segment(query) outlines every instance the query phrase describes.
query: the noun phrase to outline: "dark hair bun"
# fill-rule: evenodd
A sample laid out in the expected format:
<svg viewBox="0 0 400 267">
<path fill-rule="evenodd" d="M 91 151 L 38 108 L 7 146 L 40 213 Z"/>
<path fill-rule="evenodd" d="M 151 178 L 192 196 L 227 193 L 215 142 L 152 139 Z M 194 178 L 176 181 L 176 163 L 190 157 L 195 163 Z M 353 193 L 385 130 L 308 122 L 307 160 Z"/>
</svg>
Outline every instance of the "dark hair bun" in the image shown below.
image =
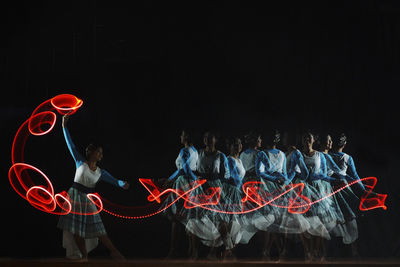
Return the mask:
<svg viewBox="0 0 400 267">
<path fill-rule="evenodd" d="M 257 143 L 257 139 L 261 135 L 254 132 L 251 132 L 249 133 L 244 136 L 245 142 L 246 144 L 250 144 L 251 145 Z"/>
<path fill-rule="evenodd" d="M 272 144 L 277 144 L 279 143 L 281 139 L 281 135 L 279 131 L 277 130 L 275 130 L 275 132 L 273 136 L 272 142 L 274 143 Z"/>
<path fill-rule="evenodd" d="M 347 138 L 345 134 L 343 133 L 341 134 L 340 135 L 337 141 L 339 147 L 340 147 L 344 146 L 347 142 Z"/>
</svg>

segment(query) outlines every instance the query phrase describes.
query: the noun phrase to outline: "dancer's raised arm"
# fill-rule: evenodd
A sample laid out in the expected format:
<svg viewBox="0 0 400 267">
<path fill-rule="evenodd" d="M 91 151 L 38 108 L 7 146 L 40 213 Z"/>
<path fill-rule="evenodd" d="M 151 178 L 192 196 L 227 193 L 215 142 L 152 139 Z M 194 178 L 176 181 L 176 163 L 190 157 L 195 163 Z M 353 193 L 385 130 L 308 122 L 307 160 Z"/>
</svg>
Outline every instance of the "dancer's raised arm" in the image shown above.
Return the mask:
<svg viewBox="0 0 400 267">
<path fill-rule="evenodd" d="M 84 163 L 85 159 L 78 151 L 76 148 L 75 144 L 73 142 L 69 132 L 66 126 L 69 117 L 68 115 L 64 115 L 62 119 L 62 125 L 64 137 L 68 148 L 75 162 L 77 168 Z"/>
</svg>

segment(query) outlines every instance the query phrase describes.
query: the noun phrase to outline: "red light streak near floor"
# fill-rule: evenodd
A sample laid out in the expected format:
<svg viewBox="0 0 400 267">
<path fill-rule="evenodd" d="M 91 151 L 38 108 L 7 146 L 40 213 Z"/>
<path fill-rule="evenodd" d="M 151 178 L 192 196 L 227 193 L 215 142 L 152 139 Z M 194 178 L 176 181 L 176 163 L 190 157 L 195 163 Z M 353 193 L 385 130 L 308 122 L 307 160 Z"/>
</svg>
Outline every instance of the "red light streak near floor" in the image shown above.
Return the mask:
<svg viewBox="0 0 400 267">
<path fill-rule="evenodd" d="M 206 183 L 206 179 L 198 179 L 186 185 L 184 189 L 176 189 L 168 188 L 163 190 L 155 185 L 154 180 L 142 178 L 138 180 L 149 193 L 147 200 L 152 203 L 152 207 L 126 207 L 115 204 L 103 198 L 97 193 L 86 195 L 98 210 L 81 215 L 90 215 L 103 211 L 117 217 L 128 219 L 141 219 L 151 217 L 164 211 L 181 199 L 186 209 L 202 208 L 217 212 L 231 214 L 239 214 L 248 213 L 268 205 L 272 205 L 287 210 L 291 213 L 306 213 L 311 206 L 330 197 L 344 189 L 362 181 L 366 190 L 360 201 L 359 209 L 363 211 L 379 208 L 388 209 L 384 204 L 387 194 L 377 194 L 372 191 L 377 182 L 377 177 L 366 177 L 346 184 L 320 199 L 312 201 L 302 194 L 305 184 L 301 183 L 289 185 L 275 192 L 265 192 L 261 181 L 250 181 L 243 184 L 242 189 L 244 196 L 241 203 L 236 203 L 229 207 L 222 208 L 218 206 L 221 195 L 221 187 L 211 187 L 201 194 L 196 194 L 196 189 Z M 12 146 L 12 165 L 9 171 L 9 181 L 16 193 L 26 200 L 34 207 L 42 211 L 58 215 L 65 215 L 69 213 L 73 213 L 71 200 L 67 192 L 55 193 L 52 183 L 45 173 L 36 167 L 24 162 L 24 153 L 26 141 L 30 135 L 39 136 L 45 135 L 53 130 L 57 119 L 56 111 L 61 115 L 67 114 L 72 115 L 82 106 L 83 101 L 73 95 L 63 94 L 54 97 L 42 103 L 35 109 L 30 117 L 20 126 L 14 138 Z M 42 178 L 40 184 L 33 182 L 29 172 L 33 172 Z M 167 198 L 171 194 L 175 194 L 173 198 Z M 168 199 L 173 199 L 168 203 L 163 203 Z"/>
</svg>

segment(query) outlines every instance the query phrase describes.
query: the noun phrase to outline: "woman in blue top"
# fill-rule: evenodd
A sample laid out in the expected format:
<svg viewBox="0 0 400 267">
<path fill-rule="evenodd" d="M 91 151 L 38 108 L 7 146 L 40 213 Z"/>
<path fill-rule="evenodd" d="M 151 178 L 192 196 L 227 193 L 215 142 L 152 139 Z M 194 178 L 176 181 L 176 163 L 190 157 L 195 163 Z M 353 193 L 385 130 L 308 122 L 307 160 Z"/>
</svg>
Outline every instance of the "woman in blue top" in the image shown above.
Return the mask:
<svg viewBox="0 0 400 267">
<path fill-rule="evenodd" d="M 300 171 L 306 169 L 304 163 L 303 166 L 298 157 L 300 153 L 291 153 L 291 165 L 289 170 L 287 173 L 287 162 L 285 153 L 278 149 L 277 146 L 280 142 L 281 135 L 278 130 L 274 130 L 264 139 L 267 140 L 267 147 L 263 154 L 268 160 L 265 164 L 269 164 L 269 168 L 264 167 L 264 170 L 260 171 L 260 176 L 275 183 L 275 195 L 280 195 L 291 182 L 295 175 L 295 166 L 297 166 Z M 286 250 L 285 241 L 286 234 L 303 233 L 309 228 L 309 224 L 302 214 L 290 214 L 286 208 L 275 208 L 275 221 L 266 233 L 263 256 L 268 259 L 270 250 L 273 242 L 275 241 L 279 251 L 284 258 L 287 252 Z M 289 202 L 289 197 L 294 197 L 293 192 L 290 192 L 273 202 L 274 204 L 282 206 L 287 206 Z M 256 170 L 260 170 L 257 164 L 256 162 Z M 278 233 L 284 234 L 279 236 Z"/>
<path fill-rule="evenodd" d="M 240 159 L 242 162 L 246 172 L 244 179 L 244 182 L 250 182 L 255 181 L 257 182 L 267 180 L 260 176 L 260 168 L 264 168 L 266 164 L 268 169 L 270 165 L 268 159 L 263 151 L 260 150 L 262 143 L 261 135 L 254 132 L 250 132 L 245 137 L 245 141 L 247 145 L 247 149 L 240 154 Z M 273 209 L 270 205 L 266 205 L 260 209 L 258 204 L 248 201 L 246 203 L 248 209 L 257 208 L 253 212 L 244 214 L 248 220 L 252 220 L 253 230 L 248 229 L 248 234 L 242 236 L 241 243 L 247 244 L 250 239 L 258 230 L 266 231 L 275 220 Z M 269 193 L 270 187 L 274 187 L 273 183 L 265 182 L 267 183 L 262 183 L 262 191 Z"/>
<path fill-rule="evenodd" d="M 259 152 L 256 157 L 255 168 L 256 174 L 263 182 L 265 191 L 272 197 L 279 195 L 281 187 L 285 184 L 287 178 L 286 169 L 286 158 L 283 152 L 277 149 L 277 145 L 280 141 L 280 135 L 278 131 L 273 131 L 273 133 L 266 136 L 265 141 L 266 139 L 267 146 L 266 150 Z M 264 207 L 263 211 L 266 216 L 273 214 L 275 218 L 274 223 L 266 229 L 264 229 L 264 238 L 263 259 L 270 260 L 270 250 L 274 241 L 277 245 L 279 250 L 281 250 L 281 244 L 276 233 L 280 231 L 281 215 L 282 210 L 279 208 L 271 205 L 272 203 Z M 277 199 L 273 204 L 279 204 L 281 199 Z"/>
<path fill-rule="evenodd" d="M 343 223 L 343 217 L 338 204 L 334 197 L 329 197 L 312 205 L 309 210 L 304 214 L 310 223 L 310 227 L 307 232 L 313 236 L 310 240 L 309 247 L 310 254 L 308 256 L 310 260 L 314 257 L 319 257 L 319 255 L 322 238 L 330 239 L 330 235 L 329 232 L 339 223 Z M 329 194 L 333 192 L 330 182 L 336 180 L 336 178 L 330 177 L 327 174 L 326 162 L 325 157 L 322 153 L 313 149 L 314 141 L 314 136 L 310 133 L 304 134 L 302 139 L 303 143 L 303 148 L 302 153 L 304 157 L 304 161 L 309 171 L 309 176 L 305 178 L 307 184 L 306 185 L 303 191 L 305 196 L 309 198 L 312 202 L 321 199 Z"/>
<path fill-rule="evenodd" d="M 199 150 L 197 166 L 197 173 L 200 178 L 208 181 L 191 195 L 197 195 L 205 193 L 208 193 L 210 188 L 222 188 L 222 180 L 230 177 L 227 159 L 224 153 L 216 149 L 217 135 L 211 132 L 206 132 L 203 137 L 204 149 Z M 187 218 L 186 229 L 187 232 L 201 239 L 204 244 L 211 247 L 208 257 L 211 258 L 215 258 L 215 248 L 219 246 L 219 242 L 221 235 L 220 223 L 226 215 L 225 214 L 200 207 L 187 209 L 186 208 L 184 217 Z M 196 239 L 192 238 L 192 258 L 196 259 L 198 255 L 197 252 L 197 244 Z M 210 208 L 218 210 L 222 210 L 221 202 L 219 202 L 215 205 L 209 205 Z M 224 193 L 221 191 L 220 200 L 225 198 Z"/>
<path fill-rule="evenodd" d="M 358 204 L 360 200 L 354 193 L 350 187 L 347 187 L 342 190 L 336 193 L 333 197 L 336 199 L 343 215 L 344 224 L 338 224 L 332 231 L 334 235 L 342 237 L 344 244 L 350 244 L 354 242 L 358 237 L 358 232 L 356 220 L 356 215 Z M 347 175 L 344 175 L 333 159 L 329 152 L 332 148 L 333 141 L 329 134 L 325 134 L 321 136 L 321 151 L 325 157 L 327 164 L 327 176 L 335 177 L 339 179 L 339 183 L 333 184 L 333 188 L 343 187 L 347 185 Z"/>
<path fill-rule="evenodd" d="M 356 180 L 360 180 L 360 178 L 358 174 L 352 157 L 344 152 L 343 151 L 347 143 L 347 136 L 343 133 L 334 137 L 333 148 L 330 152 L 330 154 L 340 170 L 340 175 L 345 176 L 346 180 L 349 182 Z M 365 188 L 361 180 L 352 187 L 352 191 L 359 197 L 365 192 Z M 357 233 L 358 237 L 357 225 L 355 219 L 353 224 L 347 226 L 347 231 L 354 234 Z M 358 206 L 354 205 L 360 203 L 354 203 L 355 198 L 351 195 L 351 197 L 349 202 L 353 211 L 358 214 L 359 210 Z M 355 257 L 359 256 L 357 245 L 357 242 L 351 242 L 352 255 Z"/>
<path fill-rule="evenodd" d="M 222 179 L 224 197 L 221 201 L 221 207 L 226 211 L 241 212 L 243 207 L 241 201 L 243 196 L 242 193 L 242 181 L 245 175 L 245 169 L 239 157 L 239 155 L 242 150 L 241 138 L 234 137 L 236 138 L 228 138 L 226 141 L 227 150 L 229 154 L 227 159 L 230 177 L 227 179 Z M 222 221 L 219 228 L 221 232 L 221 236 L 224 240 L 225 250 L 223 257 L 225 259 L 229 257 L 233 257 L 232 250 L 236 244 L 240 242 L 242 236 L 250 222 L 247 219 L 247 217 L 240 214 L 228 214 L 222 217 Z"/>
<path fill-rule="evenodd" d="M 181 149 L 175 162 L 177 169 L 168 179 L 168 184 L 172 183 L 172 188 L 176 190 L 187 190 L 191 182 L 198 180 L 194 172 L 197 168 L 198 154 L 197 150 L 193 145 L 191 133 L 187 130 L 182 130 L 180 137 L 180 143 L 184 146 Z M 170 249 L 167 258 L 173 258 L 178 256 L 176 248 L 179 246 L 179 238 L 181 235 L 179 222 L 186 226 L 187 219 L 183 215 L 185 212 L 185 208 L 183 205 L 183 201 L 181 198 L 164 212 L 166 214 L 171 222 L 171 236 Z M 170 194 L 164 203 L 167 205 L 177 199 L 177 195 L 171 192 Z M 190 254 L 192 249 L 189 245 L 189 252 Z"/>
<path fill-rule="evenodd" d="M 89 215 L 80 215 L 96 212 L 97 208 L 87 197 L 87 193 L 93 193 L 96 183 L 101 180 L 105 181 L 115 186 L 125 189 L 129 189 L 129 184 L 124 181 L 116 179 L 105 170 L 98 167 L 97 163 L 102 160 L 103 152 L 101 146 L 90 144 L 86 149 L 86 159 L 80 154 L 73 143 L 66 125 L 69 117 L 65 114 L 62 121 L 63 132 L 69 150 L 75 162 L 76 168 L 75 176 L 73 185 L 68 191 L 72 206 L 72 212 L 66 215 L 61 216 L 57 227 L 63 230 L 63 245 L 67 250 L 67 257 L 73 259 L 78 259 L 87 260 L 88 252 L 97 246 L 97 239 L 100 239 L 105 246 L 109 249 L 113 258 L 120 259 L 124 259 L 108 237 L 99 214 Z"/>
</svg>

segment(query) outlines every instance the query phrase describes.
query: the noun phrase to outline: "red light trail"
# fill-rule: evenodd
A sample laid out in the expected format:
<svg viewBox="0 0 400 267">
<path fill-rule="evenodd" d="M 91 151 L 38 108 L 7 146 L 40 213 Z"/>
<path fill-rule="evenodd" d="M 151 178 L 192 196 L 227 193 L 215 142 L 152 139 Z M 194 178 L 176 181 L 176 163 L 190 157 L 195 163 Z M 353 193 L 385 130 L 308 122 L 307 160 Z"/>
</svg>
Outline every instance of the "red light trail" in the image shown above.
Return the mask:
<svg viewBox="0 0 400 267">
<path fill-rule="evenodd" d="M 367 189 L 361 198 L 359 209 L 363 211 L 379 208 L 388 209 L 384 204 L 387 194 L 377 194 L 372 191 L 377 182 L 377 177 L 367 177 L 360 180 L 355 180 L 342 186 L 331 193 L 319 199 L 312 201 L 301 193 L 305 186 L 304 183 L 291 184 L 275 192 L 268 192 L 263 190 L 262 181 L 250 181 L 243 184 L 242 189 L 244 196 L 241 203 L 236 203 L 228 207 L 221 208 L 218 204 L 221 196 L 221 187 L 210 187 L 204 193 L 195 195 L 195 190 L 206 183 L 206 179 L 198 179 L 185 186 L 185 190 L 181 188 L 177 189 L 168 188 L 163 190 L 156 186 L 153 180 L 142 178 L 138 180 L 149 193 L 147 200 L 153 205 L 145 207 L 128 207 L 115 204 L 103 198 L 96 193 L 86 195 L 98 210 L 80 215 L 90 215 L 104 211 L 114 216 L 127 219 L 141 219 L 151 217 L 164 211 L 181 199 L 184 203 L 184 207 L 188 209 L 197 208 L 202 208 L 217 212 L 231 214 L 240 214 L 252 212 L 265 206 L 270 205 L 284 209 L 288 209 L 289 213 L 306 213 L 312 205 L 332 196 L 340 191 L 361 181 Z M 9 171 L 9 180 L 12 187 L 17 193 L 34 207 L 45 212 L 58 215 L 65 215 L 69 213 L 73 213 L 71 200 L 66 190 L 56 194 L 50 179 L 38 168 L 24 162 L 24 152 L 27 139 L 30 135 L 41 136 L 51 132 L 55 125 L 57 116 L 54 110 L 63 115 L 73 115 L 82 105 L 84 101 L 70 94 L 61 94 L 42 103 L 35 109 L 30 117 L 19 128 L 14 138 L 12 146 L 12 165 Z M 41 184 L 35 183 L 29 173 L 41 176 Z M 170 193 L 176 195 L 170 203 L 163 203 Z"/>
</svg>

